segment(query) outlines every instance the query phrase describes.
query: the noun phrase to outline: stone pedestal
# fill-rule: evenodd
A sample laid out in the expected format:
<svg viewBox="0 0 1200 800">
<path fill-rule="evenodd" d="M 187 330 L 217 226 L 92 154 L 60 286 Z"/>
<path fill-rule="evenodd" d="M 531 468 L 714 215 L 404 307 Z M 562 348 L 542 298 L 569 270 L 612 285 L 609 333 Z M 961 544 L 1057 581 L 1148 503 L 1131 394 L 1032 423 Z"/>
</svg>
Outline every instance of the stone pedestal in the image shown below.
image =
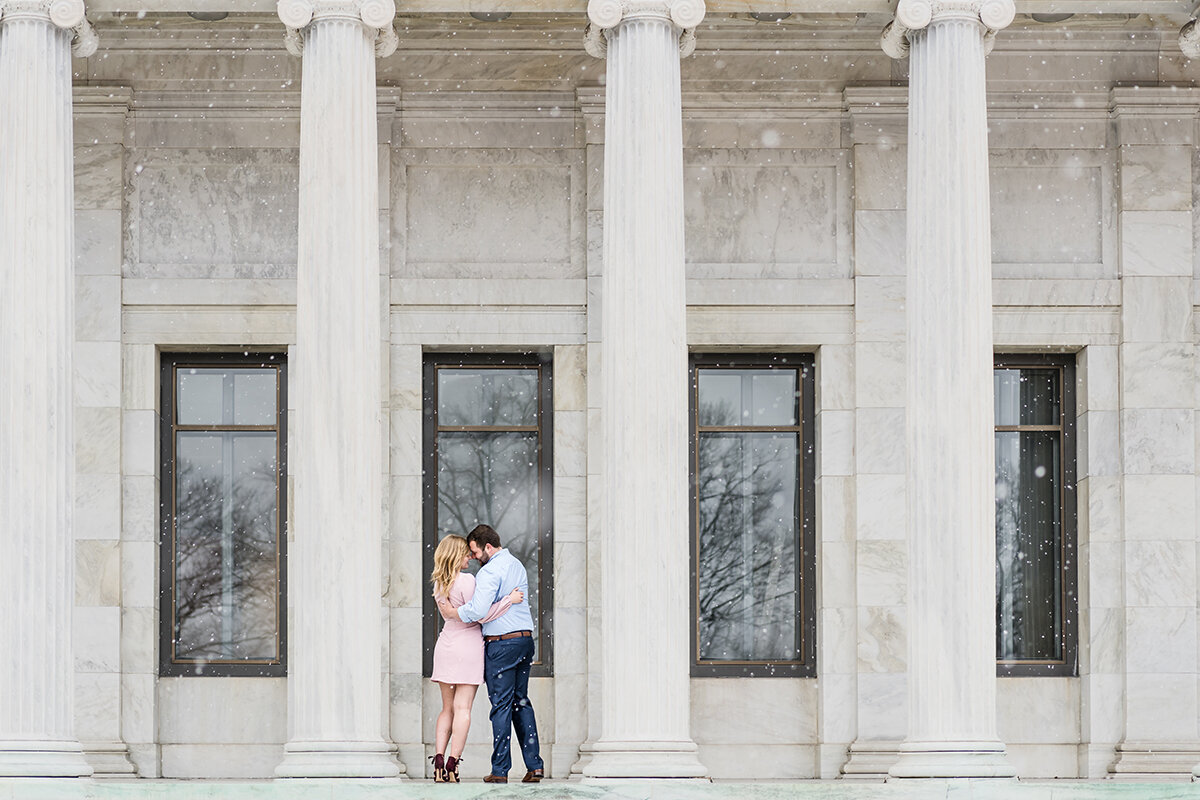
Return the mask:
<svg viewBox="0 0 1200 800">
<path fill-rule="evenodd" d="M 381 659 L 381 522 L 382 494 L 380 281 L 378 255 L 378 168 L 375 70 L 377 40 L 386 48 L 395 10 L 391 0 L 326 2 L 282 1 L 278 13 L 289 30 L 289 50 L 303 54 L 297 300 L 297 342 L 293 366 L 296 418 L 293 458 L 295 486 L 289 584 L 292 604 L 288 693 L 290 731 L 278 777 L 393 777 L 402 772 L 381 732 L 385 705 Z"/>
<path fill-rule="evenodd" d="M 0 0 L 0 217 L 0 531 L 4 554 L 0 561 L 0 707 L 0 776 L 75 777 L 92 774 L 74 734 L 72 611 L 75 590 L 72 517 L 74 479 L 73 372 L 74 308 L 73 145 L 71 79 L 72 39 L 83 56 L 95 51 L 95 39 L 85 19 L 83 0 L 61 0 L 54 5 Z"/>
<path fill-rule="evenodd" d="M 896 26 L 904 29 L 910 56 L 907 248 L 907 468 L 909 733 L 889 774 L 894 778 L 1013 777 L 996 726 L 994 473 L 989 182 L 984 60 L 988 36 L 1012 22 L 1012 0 L 902 0 L 884 44 L 896 55 Z"/>
<path fill-rule="evenodd" d="M 582 772 L 589 778 L 686 778 L 706 775 L 690 736 L 689 635 L 688 393 L 684 276 L 682 139 L 679 57 L 681 37 L 702 20 L 705 6 L 698 0 L 677 0 L 671 3 L 622 3 L 615 0 L 591 0 L 588 51 L 597 56 L 607 52 L 601 355 L 603 504 L 600 735 Z M 647 619 L 646 590 L 653 585 L 652 596 L 664 599 Z"/>
</svg>

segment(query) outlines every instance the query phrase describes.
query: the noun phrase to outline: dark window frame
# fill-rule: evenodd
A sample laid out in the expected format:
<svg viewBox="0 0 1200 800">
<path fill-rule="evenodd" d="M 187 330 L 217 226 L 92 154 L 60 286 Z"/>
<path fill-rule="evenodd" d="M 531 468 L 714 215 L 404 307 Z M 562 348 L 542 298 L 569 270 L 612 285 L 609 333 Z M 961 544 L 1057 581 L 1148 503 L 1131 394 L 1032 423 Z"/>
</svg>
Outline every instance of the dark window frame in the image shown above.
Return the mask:
<svg viewBox="0 0 1200 800">
<path fill-rule="evenodd" d="M 690 603 L 691 617 L 690 648 L 692 677 L 817 677 L 816 558 L 815 480 L 815 357 L 812 353 L 744 354 L 694 354 L 689 357 L 689 505 Z M 801 661 L 730 661 L 700 660 L 699 655 L 699 632 L 698 529 L 699 517 L 698 476 L 699 441 L 698 398 L 698 370 L 706 368 L 751 369 L 783 367 L 797 370 L 799 401 L 799 447 L 797 468 L 796 521 L 800 587 L 799 608 L 796 621 L 801 641 Z"/>
<path fill-rule="evenodd" d="M 441 352 L 424 354 L 422 377 L 423 418 L 422 423 L 422 569 L 420 589 L 422 597 L 422 674 L 428 678 L 432 673 L 433 651 L 440 628 L 440 615 L 433 600 L 427 577 L 433 571 L 433 555 L 436 548 L 438 504 L 437 489 L 438 460 L 437 453 L 437 375 L 440 368 L 489 368 L 538 369 L 538 456 L 538 584 L 539 600 L 537 627 L 537 659 L 531 670 L 531 677 L 553 677 L 553 582 L 554 557 L 553 480 L 553 357 L 551 353 L 537 352 L 470 354 Z M 500 529 L 502 543 L 505 532 Z"/>
<path fill-rule="evenodd" d="M 287 673 L 287 409 L 287 354 L 283 351 L 254 350 L 233 352 L 162 352 L 160 362 L 160 463 L 159 618 L 159 677 L 285 677 Z M 175 396 L 177 370 L 191 367 L 277 368 L 276 446 L 277 483 L 276 580 L 277 602 L 276 609 L 277 659 L 233 662 L 206 660 L 202 662 L 176 660 L 173 656 L 174 626 L 174 579 L 175 434 L 177 430 Z"/>
<path fill-rule="evenodd" d="M 1061 531 L 1060 568 L 1062 613 L 1060 629 L 1056 632 L 1062 645 L 1063 658 L 1059 660 L 997 660 L 997 677 L 1074 677 L 1078 675 L 1078 618 L 1079 614 L 1077 565 L 1078 559 L 1077 442 L 1077 416 L 1075 379 L 1076 361 L 1073 355 L 995 354 L 994 369 L 1056 369 L 1059 373 L 1061 395 L 1060 404 L 1060 457 L 1061 505 L 1059 516 Z M 997 433 L 1030 429 L 1026 426 L 992 426 Z M 1033 429 L 1045 430 L 1047 426 L 1033 426 Z"/>
</svg>

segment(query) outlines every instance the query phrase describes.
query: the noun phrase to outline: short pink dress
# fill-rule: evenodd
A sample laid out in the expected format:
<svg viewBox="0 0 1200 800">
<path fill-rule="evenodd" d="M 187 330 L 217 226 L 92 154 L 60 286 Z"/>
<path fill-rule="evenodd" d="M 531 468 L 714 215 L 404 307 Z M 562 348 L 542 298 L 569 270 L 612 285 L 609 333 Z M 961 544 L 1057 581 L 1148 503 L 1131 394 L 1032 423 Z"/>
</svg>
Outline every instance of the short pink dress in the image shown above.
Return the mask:
<svg viewBox="0 0 1200 800">
<path fill-rule="evenodd" d="M 458 620 L 446 620 L 435 645 L 431 680 L 439 683 L 480 685 L 483 681 L 484 643 L 480 623 L 464 623 Z M 474 594 L 476 582 L 474 576 L 462 571 L 451 586 L 449 594 L 450 604 L 457 608 L 469 601 Z M 501 616 L 509 610 L 511 603 L 506 595 L 498 602 L 492 605 L 488 613 L 481 622 L 491 621 Z"/>
</svg>

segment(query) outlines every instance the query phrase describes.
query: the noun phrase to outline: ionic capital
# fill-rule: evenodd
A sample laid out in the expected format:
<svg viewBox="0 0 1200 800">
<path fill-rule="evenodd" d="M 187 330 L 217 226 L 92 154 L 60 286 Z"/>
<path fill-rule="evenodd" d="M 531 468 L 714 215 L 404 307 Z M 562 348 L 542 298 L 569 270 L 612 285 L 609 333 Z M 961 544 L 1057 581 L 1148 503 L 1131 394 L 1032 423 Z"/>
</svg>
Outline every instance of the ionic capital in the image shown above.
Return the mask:
<svg viewBox="0 0 1200 800">
<path fill-rule="evenodd" d="M 1181 28 L 1179 35 L 1179 45 L 1180 49 L 1185 56 L 1190 59 L 1200 59 L 1200 20 L 1193 18 Z"/>
<path fill-rule="evenodd" d="M 589 0 L 588 7 L 589 24 L 584 37 L 585 50 L 593 56 L 602 58 L 606 55 L 607 47 L 605 32 L 616 27 L 625 19 L 640 18 L 657 18 L 667 20 L 681 29 L 680 44 L 680 57 L 691 55 L 695 47 L 695 37 L 694 30 L 704 18 L 706 10 L 704 0 Z"/>
<path fill-rule="evenodd" d="M 21 18 L 32 18 L 47 21 L 59 28 L 73 32 L 72 49 L 74 55 L 85 58 L 94 54 L 98 46 L 98 36 L 86 16 L 84 0 L 0 0 L 0 22 Z"/>
<path fill-rule="evenodd" d="M 911 31 L 921 30 L 939 21 L 957 19 L 967 19 L 979 21 L 985 27 L 985 49 L 990 52 L 997 32 L 1009 26 L 1015 17 L 1015 0 L 899 0 L 895 18 L 884 30 L 881 36 L 881 48 L 892 58 L 901 59 L 907 56 L 909 48 L 908 35 Z"/>
<path fill-rule="evenodd" d="M 360 21 L 366 28 L 375 32 L 375 48 L 377 57 L 387 57 L 395 51 L 398 41 L 393 26 L 396 9 L 394 0 L 277 0 L 277 14 L 286 27 L 285 44 L 289 52 L 297 56 L 303 55 L 304 31 L 312 24 L 324 19 L 352 19 Z"/>
</svg>

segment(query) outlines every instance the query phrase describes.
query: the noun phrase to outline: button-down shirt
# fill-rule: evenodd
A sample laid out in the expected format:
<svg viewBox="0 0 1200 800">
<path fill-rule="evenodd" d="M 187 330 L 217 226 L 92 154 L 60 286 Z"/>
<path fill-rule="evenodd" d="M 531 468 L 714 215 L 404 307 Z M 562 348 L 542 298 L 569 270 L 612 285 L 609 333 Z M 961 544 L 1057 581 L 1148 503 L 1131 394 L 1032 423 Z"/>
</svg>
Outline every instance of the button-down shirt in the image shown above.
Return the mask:
<svg viewBox="0 0 1200 800">
<path fill-rule="evenodd" d="M 475 591 L 471 599 L 457 610 L 460 620 L 467 623 L 478 621 L 485 617 L 492 604 L 518 587 L 527 595 L 522 603 L 512 605 L 509 611 L 498 619 L 483 623 L 482 630 L 484 636 L 495 636 L 522 630 L 535 631 L 530 609 L 527 572 L 524 566 L 505 548 L 496 552 L 481 568 L 477 574 Z"/>
</svg>

